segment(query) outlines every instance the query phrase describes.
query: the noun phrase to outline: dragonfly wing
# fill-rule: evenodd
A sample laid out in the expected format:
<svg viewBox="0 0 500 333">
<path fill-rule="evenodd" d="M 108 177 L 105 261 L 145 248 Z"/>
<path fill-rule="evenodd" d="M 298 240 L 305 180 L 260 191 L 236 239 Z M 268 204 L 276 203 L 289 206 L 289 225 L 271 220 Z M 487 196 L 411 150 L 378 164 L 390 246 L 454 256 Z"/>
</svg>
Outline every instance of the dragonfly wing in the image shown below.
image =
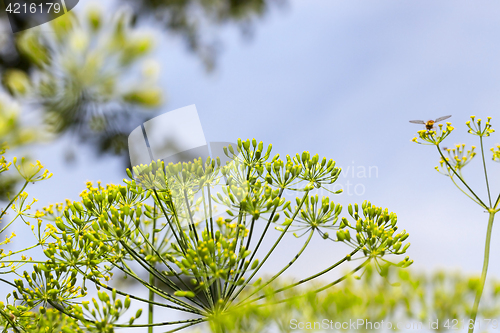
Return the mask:
<svg viewBox="0 0 500 333">
<path fill-rule="evenodd" d="M 446 115 L 448 116 L 444 116 L 436 119 L 435 121 L 436 123 L 442 121 L 451 117 L 451 115 Z"/>
<path fill-rule="evenodd" d="M 412 120 L 408 122 L 411 122 L 409 123 L 420 124 L 425 124 L 423 125 L 427 124 L 423 121 L 421 120 Z"/>
</svg>

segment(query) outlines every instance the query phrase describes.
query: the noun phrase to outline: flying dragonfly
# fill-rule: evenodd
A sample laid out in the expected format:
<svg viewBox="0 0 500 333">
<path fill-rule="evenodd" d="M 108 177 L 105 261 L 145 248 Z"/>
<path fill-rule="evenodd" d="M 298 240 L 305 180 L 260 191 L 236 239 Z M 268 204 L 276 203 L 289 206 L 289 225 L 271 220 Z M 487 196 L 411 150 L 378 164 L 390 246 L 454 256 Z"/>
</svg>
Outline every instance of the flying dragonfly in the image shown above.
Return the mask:
<svg viewBox="0 0 500 333">
<path fill-rule="evenodd" d="M 425 125 L 427 131 L 430 131 L 434 129 L 434 124 L 435 124 L 451 117 L 451 115 L 447 115 L 447 116 L 440 117 L 434 120 L 429 120 L 426 122 L 422 120 L 411 120 L 410 123 L 421 124 Z"/>
</svg>

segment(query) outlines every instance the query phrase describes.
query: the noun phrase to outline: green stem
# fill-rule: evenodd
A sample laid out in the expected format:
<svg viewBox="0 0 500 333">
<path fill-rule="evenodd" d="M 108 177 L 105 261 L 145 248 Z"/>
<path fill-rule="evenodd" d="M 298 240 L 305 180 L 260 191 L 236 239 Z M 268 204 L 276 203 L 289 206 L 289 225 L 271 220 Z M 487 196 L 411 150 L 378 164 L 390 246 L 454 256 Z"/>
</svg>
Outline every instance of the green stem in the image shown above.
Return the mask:
<svg viewBox="0 0 500 333">
<path fill-rule="evenodd" d="M 488 224 L 486 237 L 484 257 L 483 266 L 480 283 L 476 295 L 471 315 L 469 322 L 475 323 L 476 318 L 480 301 L 485 284 L 488 267 L 489 262 L 490 244 L 491 237 L 494 218 L 495 212 L 491 211 L 490 210 L 490 214 Z M 467 331 L 470 333 L 473 333 L 475 325 Z"/>
<path fill-rule="evenodd" d="M 209 185 L 204 185 L 201 189 L 202 195 L 201 193 L 203 204 L 203 210 L 206 228 L 206 231 L 208 235 L 208 238 L 213 239 L 215 243 L 215 235 L 213 235 L 213 222 L 212 218 L 207 215 L 207 210 L 208 210 L 206 201 L 205 196 L 205 192 L 204 190 L 205 186 L 209 187 Z M 216 284 L 212 283 L 208 286 L 207 294 L 209 295 L 209 301 L 211 302 L 211 306 L 213 306 L 213 301 L 215 293 L 215 285 Z M 212 260 L 216 261 L 215 260 L 215 258 L 214 253 L 211 253 Z M 211 223 L 212 227 L 211 229 L 209 223 L 209 218 Z M 205 271 L 206 269 L 206 265 L 204 265 Z M 209 199 L 210 201 L 210 196 Z"/>
<path fill-rule="evenodd" d="M 210 184 L 207 188 L 208 196 L 207 195 L 209 207 L 209 214 L 211 230 L 212 239 L 213 239 L 215 243 L 215 237 L 213 219 L 212 202 L 210 188 Z"/>
<path fill-rule="evenodd" d="M 163 322 L 151 324 L 131 324 L 133 325 L 127 324 L 114 324 L 113 326 L 117 327 L 128 328 L 148 327 L 148 331 L 153 329 L 154 327 L 171 325 L 175 325 L 188 323 L 192 323 L 196 324 L 201 322 L 204 320 L 201 318 L 197 318 L 195 319 L 191 319 L 175 321 L 167 322 Z"/>
<path fill-rule="evenodd" d="M 367 260 L 357 267 L 340 278 L 320 288 L 314 290 L 308 293 L 315 294 L 316 294 L 327 289 L 332 287 L 337 284 L 345 280 L 352 275 L 360 270 L 368 264 L 370 263 L 371 259 L 367 259 Z M 287 302 L 304 296 L 302 295 L 298 295 L 300 296 L 295 296 L 270 303 L 264 303 L 259 306 L 263 306 L 282 303 Z"/>
<path fill-rule="evenodd" d="M 8 260 L 2 261 L 4 260 L 0 261 L 0 262 L 5 263 L 32 263 L 36 264 L 36 263 L 40 264 L 44 264 L 47 262 L 45 261 L 40 261 L 22 260 Z"/>
<path fill-rule="evenodd" d="M 153 306 L 154 298 L 154 292 L 150 289 L 148 300 L 149 298 L 148 313 L 148 325 L 152 325 L 154 321 L 154 304 Z M 157 217 L 155 214 L 153 221 L 153 228 L 151 236 L 151 245 L 154 250 L 154 248 L 156 231 L 156 227 Z M 153 274 L 149 272 L 149 284 L 154 286 L 155 284 L 155 278 Z M 153 333 L 153 326 L 149 326 L 148 329 L 148 333 Z M 156 212 L 156 202 L 154 205 L 154 212 Z M 154 263 L 153 266 L 155 266 Z"/>
<path fill-rule="evenodd" d="M 18 288 L 17 285 L 16 285 L 13 283 L 9 281 L 5 280 L 1 278 L 0 277 L 0 281 L 4 283 L 8 284 L 15 288 Z"/>
<path fill-rule="evenodd" d="M 280 276 L 291 266 L 293 265 L 295 261 L 299 258 L 306 248 L 310 242 L 314 233 L 314 229 L 312 229 L 309 234 L 308 238 L 300 250 L 288 264 L 265 283 L 252 292 L 249 296 L 248 296 L 241 302 L 244 302 L 251 297 L 267 286 Z"/>
<path fill-rule="evenodd" d="M 119 290 L 112 288 L 95 279 L 94 277 L 89 277 L 87 278 L 95 284 L 109 291 L 111 291 L 115 290 L 117 294 L 124 296 L 128 296 L 132 299 L 138 300 L 138 301 L 146 303 L 150 303 L 149 300 L 138 297 L 132 294 L 123 292 Z M 199 315 L 202 315 L 202 313 L 198 311 L 194 311 L 189 309 L 182 308 L 166 304 L 155 302 L 153 302 L 154 305 L 171 309 L 176 310 L 192 313 Z M 85 276 L 85 272 L 84 272 L 78 267 L 74 266 L 72 267 L 78 271 L 78 272 L 84 276 Z M 13 284 L 12 285 L 17 288 L 17 286 Z"/>
<path fill-rule="evenodd" d="M 495 202 L 495 206 L 494 204 L 493 209 L 497 209 L 497 207 L 500 202 L 500 193 Z"/>
<path fill-rule="evenodd" d="M 178 299 L 173 297 L 162 290 L 154 286 L 143 280 L 129 268 L 123 260 L 120 262 L 127 268 L 125 269 L 116 264 L 115 266 L 129 276 L 133 278 L 139 282 L 147 288 L 153 291 L 160 296 L 174 303 L 196 311 L 196 308 Z M 152 273 L 156 278 L 160 280 L 164 283 L 168 285 L 168 282 L 165 282 L 164 277 L 161 273 L 151 269 L 151 265 L 146 261 L 135 253 L 134 249 L 129 248 L 125 245 L 123 241 L 119 242 L 125 247 L 127 251 L 148 273 Z M 190 301 L 203 308 L 202 304 L 193 299 L 190 300 Z"/>
<path fill-rule="evenodd" d="M 246 217 L 243 221 L 244 215 L 242 208 L 240 206 L 240 211 L 238 215 L 238 219 L 237 223 L 235 240 L 236 244 L 234 246 L 234 251 L 239 254 L 240 252 L 236 249 L 238 244 L 238 242 L 240 239 L 239 235 L 240 233 L 240 227 L 242 224 L 242 220 L 245 227 L 246 225 Z M 225 282 L 222 291 L 221 297 L 225 297 L 223 296 L 226 295 L 226 291 L 229 285 L 230 280 L 229 276 L 228 278 Z M 238 263 L 234 262 L 236 263 L 228 266 L 229 273 L 232 269 L 234 265 L 238 265 Z M 244 241 L 243 236 L 241 240 L 240 247 L 240 251 L 241 249 L 241 245 L 242 245 Z M 237 274 L 235 271 L 235 276 L 236 278 Z"/>
<path fill-rule="evenodd" d="M 347 256 L 342 259 L 324 270 L 309 277 L 301 280 L 297 282 L 281 288 L 273 292 L 274 295 L 284 291 L 295 287 L 312 280 L 317 278 L 329 272 L 348 260 Z M 267 297 L 264 295 L 251 300 L 246 301 L 248 298 L 245 299 L 246 302 L 240 302 L 239 306 L 243 306 Z M 353 273 L 365 266 L 370 259 L 369 259 L 353 271 Z M 350 253 L 350 257 L 354 256 L 361 248 L 357 248 Z M 341 281 L 346 277 L 350 275 L 348 273 L 344 278 L 340 279 L 337 283 Z"/>
<path fill-rule="evenodd" d="M 16 333 L 20 333 L 20 332 L 13 321 L 11 319 L 8 314 L 7 315 L 4 311 L 0 309 L 0 315 L 4 317 L 4 318 L 12 327 L 12 328 Z"/>
<path fill-rule="evenodd" d="M 94 325 L 98 324 L 95 321 L 84 318 L 80 318 L 76 316 L 69 312 L 59 304 L 58 303 L 51 300 L 47 300 L 48 303 L 57 310 L 65 315 L 74 319 L 80 321 L 84 323 L 91 323 Z"/>
<path fill-rule="evenodd" d="M 236 291 L 230 302 L 234 301 L 237 297 L 245 288 L 251 280 L 257 273 L 271 255 L 282 239 L 292 224 L 296 217 L 300 211 L 310 191 L 311 190 L 307 190 L 304 195 L 297 207 L 295 212 L 291 218 L 291 222 L 287 225 L 266 255 L 259 265 L 255 269 L 253 273 L 250 276 L 243 284 L 238 291 Z M 230 294 L 228 294 L 225 304 L 226 305 L 229 300 Z"/>
<path fill-rule="evenodd" d="M 28 184 L 28 182 L 25 182 L 25 183 L 21 189 L 16 195 L 9 203 L 5 208 L 5 209 L 2 210 L 0 214 L 0 219 L 5 215 L 8 209 L 14 202 L 17 198 L 24 190 Z"/>
<path fill-rule="evenodd" d="M 205 185 L 201 187 L 201 194 L 203 206 L 203 211 L 206 229 L 207 231 L 207 233 L 213 240 L 213 236 L 211 234 L 211 230 L 209 227 L 209 218 L 207 215 L 207 211 L 208 211 L 205 197 L 205 193 L 204 189 L 206 185 Z"/>
<path fill-rule="evenodd" d="M 474 196 L 479 202 L 482 207 L 486 209 L 488 209 L 488 208 L 484 203 L 468 185 L 463 179 L 455 170 L 450 164 L 446 158 L 443 154 L 438 144 L 436 146 L 441 157 L 446 164 L 460 180 L 466 187 Z"/>
<path fill-rule="evenodd" d="M 488 178 L 487 170 L 484 153 L 483 141 L 483 137 L 481 135 L 480 138 L 480 143 L 482 156 L 483 166 L 484 170 L 485 178 L 487 189 L 489 201 L 490 208 L 492 205 L 492 203 L 490 190 Z"/>
<path fill-rule="evenodd" d="M 132 248 L 127 246 L 121 239 L 119 241 L 130 256 L 146 270 L 150 274 L 154 274 L 160 281 L 169 286 L 175 290 L 173 282 L 166 277 L 158 271 L 156 269 L 151 263 L 143 258 L 136 252 Z M 122 264 L 126 266 L 131 273 L 132 271 L 127 264 L 122 260 Z M 116 267 L 120 266 L 115 265 Z"/>
<path fill-rule="evenodd" d="M 185 248 L 188 248 L 185 244 L 180 241 L 179 237 L 182 236 L 182 230 L 178 224 L 178 226 L 180 234 L 178 238 L 178 236 L 176 230 L 165 209 L 162 203 L 156 190 L 154 188 L 154 193 L 160 207 L 170 227 L 172 232 L 184 255 L 186 255 Z"/>
<path fill-rule="evenodd" d="M 187 209 L 190 221 L 189 226 L 190 229 L 193 234 L 193 235 L 197 245 L 199 240 L 198 238 L 197 231 L 195 227 L 195 223 L 193 217 L 190 207 L 190 203 L 188 198 L 186 190 L 184 189 L 183 191 L 184 197 L 186 204 L 186 209 Z"/>
<path fill-rule="evenodd" d="M 0 230 L 0 234 L 4 232 L 10 225 L 14 223 L 14 222 L 20 215 L 21 214 L 17 214 L 11 221 Z"/>
<path fill-rule="evenodd" d="M 243 267 L 244 267 L 245 261 L 246 260 L 241 259 L 240 263 L 235 272 L 233 281 L 237 282 L 240 278 L 244 273 Z M 246 250 L 249 250 L 249 246 L 250 242 L 253 232 L 254 226 L 256 219 L 252 217 L 250 230 L 249 233 L 247 240 Z M 229 278 L 226 282 L 222 295 L 222 297 L 226 297 L 226 295 L 229 295 L 232 290 L 235 290 L 229 284 Z M 244 235 L 242 235 L 240 245 L 240 247 L 237 253 L 241 253 L 241 249 L 243 245 L 244 241 Z M 239 239 L 238 234 L 239 236 L 239 227 L 237 230 L 237 235 L 236 233 L 237 240 Z M 246 226 L 246 220 L 245 218 L 244 223 Z M 238 266 L 238 263 L 236 263 L 236 266 Z M 240 275 L 240 271 L 243 274 Z M 225 292 L 229 290 L 229 293 Z"/>
<path fill-rule="evenodd" d="M 124 273 L 131 277 L 140 283 L 149 290 L 153 290 L 156 294 L 173 303 L 184 307 L 185 308 L 180 308 L 172 306 L 168 306 L 170 308 L 186 312 L 194 313 L 199 315 L 203 315 L 205 313 L 198 309 L 194 307 L 173 297 L 162 290 L 148 284 L 150 283 L 143 280 L 136 275 L 129 269 L 125 269 L 119 266 L 114 266 L 120 269 Z M 145 301 L 149 303 L 149 299 Z"/>
<path fill-rule="evenodd" d="M 265 227 L 257 244 L 253 250 L 249 259 L 248 258 L 249 263 L 252 263 L 255 256 L 266 234 L 269 227 L 273 220 L 278 207 L 279 206 L 276 206 L 271 214 Z M 246 269 L 244 267 L 242 271 L 240 274 L 237 278 L 236 281 L 238 281 L 240 277 L 245 275 L 244 274 L 246 273 Z M 284 190 L 284 188 L 280 188 L 280 190 L 278 196 L 278 197 L 280 201 Z M 229 289 L 228 296 L 232 294 L 236 288 L 235 284 L 230 290 Z"/>
<path fill-rule="evenodd" d="M 196 325 L 199 323 L 206 321 L 206 319 L 200 319 L 197 321 L 195 321 L 179 327 L 172 330 L 170 330 L 163 333 L 173 333 L 182 330 L 191 326 Z"/>
<path fill-rule="evenodd" d="M 136 230 L 140 233 L 144 240 L 147 244 L 158 257 L 164 265 L 168 268 L 170 272 L 174 274 L 174 275 L 179 281 L 181 283 L 187 288 L 189 287 L 186 284 L 180 277 L 177 273 L 168 263 L 162 256 L 155 247 L 151 244 L 146 236 L 140 228 L 136 228 Z M 180 290 L 180 289 L 172 280 L 170 284 L 166 284 L 175 291 Z M 169 280 L 170 282 L 170 279 L 166 279 Z"/>
<path fill-rule="evenodd" d="M 448 174 L 450 178 L 456 187 L 463 193 L 473 201 L 479 205 L 481 206 L 481 203 L 479 202 L 467 193 L 457 184 L 453 178 L 453 177 L 448 171 Z"/>
</svg>

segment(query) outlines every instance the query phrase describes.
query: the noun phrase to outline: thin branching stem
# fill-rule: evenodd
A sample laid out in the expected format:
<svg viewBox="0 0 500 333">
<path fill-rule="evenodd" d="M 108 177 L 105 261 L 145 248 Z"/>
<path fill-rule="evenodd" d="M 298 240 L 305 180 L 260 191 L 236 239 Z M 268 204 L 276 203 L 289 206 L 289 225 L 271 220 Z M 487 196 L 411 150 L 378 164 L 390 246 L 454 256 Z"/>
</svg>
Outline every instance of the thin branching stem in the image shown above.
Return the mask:
<svg viewBox="0 0 500 333">
<path fill-rule="evenodd" d="M 130 328 L 148 327 L 149 329 L 153 329 L 153 327 L 163 326 L 174 325 L 190 323 L 200 323 L 200 318 L 195 318 L 197 319 L 190 319 L 175 321 L 164 322 L 145 324 L 131 324 L 133 325 L 127 324 L 114 324 L 113 326 L 117 327 Z"/>
<path fill-rule="evenodd" d="M 449 176 L 452 181 L 457 188 L 465 195 L 470 198 L 470 199 L 476 203 L 481 206 L 481 203 L 471 196 L 466 192 L 457 184 L 453 178 L 454 177 L 450 174 Z"/>
<path fill-rule="evenodd" d="M 343 263 L 349 260 L 347 256 L 342 259 L 324 270 L 309 277 L 301 280 L 297 282 L 281 288 L 274 291 L 274 295 L 284 291 L 298 286 L 302 284 L 317 278 L 325 274 L 334 269 Z M 265 298 L 265 296 L 261 296 L 256 298 L 249 301 L 245 302 L 248 298 L 248 296 L 244 301 L 240 302 L 241 306 L 252 303 L 261 299 Z M 360 249 L 360 247 L 350 253 L 350 257 L 354 256 Z M 356 271 L 362 268 L 365 264 L 359 266 Z"/>
<path fill-rule="evenodd" d="M 174 303 L 196 310 L 197 309 L 188 304 L 182 301 L 167 294 L 161 290 L 138 277 L 123 261 L 122 263 L 127 266 L 126 270 L 117 265 L 114 267 L 116 267 L 123 271 L 129 276 L 131 276 L 150 290 L 153 290 L 157 294 L 169 300 Z M 148 267 L 149 263 L 146 262 L 147 265 L 144 265 L 140 259 L 143 259 L 136 254 L 133 255 L 135 260 L 139 262 L 146 271 L 154 274 L 156 278 L 160 280 L 165 283 L 162 275 Z M 197 302 L 196 300 L 190 299 L 190 301 L 196 304 L 201 307 L 205 307 L 202 304 Z M 132 249 L 128 248 L 127 251 L 130 253 L 136 253 Z"/>
<path fill-rule="evenodd" d="M 282 239 L 292 224 L 293 223 L 289 223 L 281 233 L 280 235 L 273 245 L 264 258 L 255 269 L 248 279 L 246 279 L 241 287 L 234 295 L 229 302 L 233 302 L 236 298 L 243 290 L 246 286 L 257 273 L 271 255 Z M 291 218 L 292 222 L 293 222 L 300 211 L 305 201 L 309 194 L 310 190 L 307 190 L 304 195 L 300 202 L 300 203 L 297 207 L 295 212 Z M 229 299 L 229 297 L 227 297 L 226 304 Z"/>
<path fill-rule="evenodd" d="M 327 289 L 332 287 L 341 282 L 345 280 L 363 268 L 370 263 L 371 259 L 368 259 L 360 265 L 358 266 L 354 269 L 341 277 L 330 283 L 324 286 L 309 292 L 309 293 L 314 294 L 316 294 Z M 268 304 L 263 304 L 260 306 L 264 306 L 283 303 L 302 297 L 302 295 L 298 295 L 300 296 L 296 296 L 284 299 Z M 276 293 L 273 293 L 273 295 L 276 295 L 277 291 Z M 262 297 L 263 298 L 266 296 Z"/>
<path fill-rule="evenodd" d="M 185 256 L 185 247 L 184 243 L 181 242 L 179 237 L 177 234 L 176 229 L 173 225 L 171 220 L 170 220 L 169 216 L 164 208 L 157 192 L 156 189 L 153 189 L 157 201 L 163 213 L 169 224 L 173 234 L 182 251 Z M 181 235 L 182 234 L 182 230 L 180 230 Z"/>
<path fill-rule="evenodd" d="M 127 296 L 138 301 L 150 304 L 175 310 L 201 315 L 201 312 L 179 307 L 174 306 L 167 304 L 156 302 L 155 301 L 151 302 L 150 300 L 142 298 L 139 297 L 129 293 L 126 293 L 117 289 L 112 288 L 106 285 L 92 277 L 88 278 L 97 285 L 101 287 L 110 291 L 111 291 L 115 290 L 117 294 L 124 296 Z M 81 274 L 85 274 L 84 273 L 80 271 Z"/>
<path fill-rule="evenodd" d="M 17 327 L 16 326 L 16 325 L 10 317 L 4 310 L 0 309 L 0 315 L 5 318 L 5 319 L 11 326 L 14 332 L 19 333 L 21 333 Z"/>
<path fill-rule="evenodd" d="M 161 261 L 169 270 L 179 281 L 181 283 L 187 288 L 189 288 L 188 287 L 185 282 L 181 279 L 179 275 L 169 264 L 162 256 L 149 240 L 140 228 L 137 228 L 138 232 L 140 233 L 144 240 L 147 244 L 158 257 Z M 171 283 L 167 285 L 173 289 L 176 290 L 180 290 L 180 289 L 176 284 L 171 281 Z"/>
<path fill-rule="evenodd" d="M 480 301 L 483 292 L 486 279 L 489 262 L 490 248 L 490 244 L 493 224 L 495 213 L 496 212 L 490 211 L 486 236 L 484 256 L 483 265 L 480 282 L 477 291 L 475 299 L 470 318 L 472 323 L 475 323 Z M 473 325 L 471 329 L 470 326 L 468 332 L 473 333 L 475 325 Z"/>
<path fill-rule="evenodd" d="M 150 289 L 148 300 L 149 300 L 148 311 L 148 325 L 152 325 L 154 320 L 154 304 L 153 306 L 154 298 L 155 293 L 151 290 Z M 156 225 L 157 221 L 156 210 L 156 204 L 155 202 L 153 211 L 155 214 L 153 217 L 153 225 L 151 235 L 151 248 L 154 249 L 156 232 Z M 149 284 L 151 285 L 155 285 L 155 278 L 153 274 L 149 272 Z M 153 327 L 154 326 L 149 326 L 148 331 L 148 333 L 153 333 Z M 153 269 L 155 269 L 155 265 L 153 265 Z"/>
<path fill-rule="evenodd" d="M 311 229 L 311 230 L 307 239 L 303 246 L 290 262 L 277 273 L 258 288 L 255 290 L 243 300 L 243 302 L 247 299 L 254 295 L 271 283 L 285 272 L 288 268 L 292 266 L 295 262 L 301 255 L 303 253 L 310 242 L 314 233 L 314 229 Z"/>
<path fill-rule="evenodd" d="M 480 139 L 480 143 L 482 159 L 484 171 L 485 178 L 488 196 L 490 208 L 492 207 L 492 202 L 490 188 L 488 179 L 488 175 L 487 170 L 485 156 L 484 151 L 483 140 L 483 136 L 481 135 L 479 137 Z"/>
<path fill-rule="evenodd" d="M 474 196 L 479 202 L 482 207 L 486 209 L 488 209 L 488 207 L 484 203 L 468 185 L 463 179 L 454 169 L 450 164 L 443 154 L 438 144 L 436 146 L 439 153 L 443 160 L 447 165 L 460 180 Z"/>
<path fill-rule="evenodd" d="M 12 198 L 8 204 L 0 213 L 0 220 L 5 215 L 10 207 L 15 201 L 23 192 L 27 186 L 29 182 L 27 181 L 26 181 L 20 191 Z M 2 229 L 2 230 L 3 231 L 5 228 Z"/>
<path fill-rule="evenodd" d="M 276 206 L 273 210 L 263 231 L 260 238 L 252 252 L 249 259 L 249 261 L 251 264 L 268 230 L 273 220 L 278 207 Z M 284 191 L 284 188 L 280 188 L 280 190 L 277 197 L 281 200 L 282 195 Z M 228 294 L 231 295 L 234 290 L 235 290 L 236 286 L 232 286 Z M 238 279 L 246 273 L 245 267 L 238 277 Z"/>
<path fill-rule="evenodd" d="M 173 333 L 184 329 L 200 323 L 207 321 L 207 319 L 203 318 L 202 318 L 194 321 L 185 325 L 179 327 L 175 329 L 164 332 L 165 333 Z"/>
</svg>

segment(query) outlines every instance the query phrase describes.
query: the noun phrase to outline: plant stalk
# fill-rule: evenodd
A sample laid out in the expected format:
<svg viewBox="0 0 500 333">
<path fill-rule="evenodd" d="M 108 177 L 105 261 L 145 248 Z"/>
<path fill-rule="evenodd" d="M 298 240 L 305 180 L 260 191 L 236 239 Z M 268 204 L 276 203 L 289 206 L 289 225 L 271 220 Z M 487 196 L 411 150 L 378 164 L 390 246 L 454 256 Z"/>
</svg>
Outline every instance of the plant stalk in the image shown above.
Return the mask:
<svg viewBox="0 0 500 333">
<path fill-rule="evenodd" d="M 484 137 L 480 136 L 480 140 L 482 159 L 483 165 L 485 178 L 488 196 L 490 208 L 492 205 L 491 194 L 489 185 L 488 176 L 487 170 L 485 157 L 484 155 L 483 138 Z"/>
<path fill-rule="evenodd" d="M 149 295 L 148 300 L 149 298 L 148 311 L 148 325 L 152 325 L 154 321 L 154 304 L 153 306 L 154 298 L 154 292 L 151 290 L 149 290 Z M 153 249 L 155 245 L 156 221 L 157 223 L 156 208 L 156 204 L 155 202 L 154 209 L 153 213 L 154 211 L 153 227 L 151 235 L 151 245 Z M 153 286 L 155 285 L 155 277 L 150 271 L 149 276 L 149 284 Z M 148 333 L 153 333 L 153 326 L 149 326 L 148 329 Z"/>
<path fill-rule="evenodd" d="M 483 266 L 480 283 L 479 287 L 477 291 L 469 323 L 471 322 L 474 324 L 471 329 L 470 325 L 469 327 L 468 333 L 473 333 L 475 325 L 476 318 L 481 297 L 483 292 L 486 279 L 489 261 L 490 248 L 490 244 L 493 224 L 495 213 L 494 211 L 490 211 L 486 237 L 484 257 Z"/>
</svg>

